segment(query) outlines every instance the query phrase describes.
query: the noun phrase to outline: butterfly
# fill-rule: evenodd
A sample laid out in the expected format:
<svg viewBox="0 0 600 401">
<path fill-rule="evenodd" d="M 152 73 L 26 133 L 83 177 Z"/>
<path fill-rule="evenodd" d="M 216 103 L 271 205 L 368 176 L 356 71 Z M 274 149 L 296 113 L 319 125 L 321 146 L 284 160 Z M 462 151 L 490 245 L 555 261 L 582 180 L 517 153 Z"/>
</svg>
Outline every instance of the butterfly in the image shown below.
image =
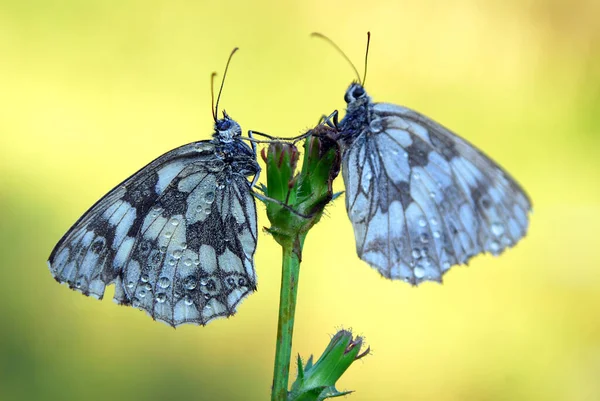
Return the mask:
<svg viewBox="0 0 600 401">
<path fill-rule="evenodd" d="M 106 285 L 115 284 L 114 302 L 145 310 L 152 318 L 175 326 L 186 323 L 205 324 L 215 318 L 234 314 L 240 301 L 256 290 L 256 275 L 253 262 L 257 241 L 257 222 L 255 202 L 248 177 L 257 177 L 260 171 L 254 148 L 243 142 L 241 126 L 223 110 L 223 118 L 217 120 L 219 99 L 213 107 L 214 127 L 213 138 L 184 145 L 162 155 L 125 180 L 97 202 L 75 223 L 56 245 L 47 262 L 55 280 L 87 295 L 102 299 Z"/>
<path fill-rule="evenodd" d="M 360 79 L 348 87 L 344 97 L 347 104 L 346 113 L 342 120 L 336 123 L 342 150 L 342 175 L 346 191 L 346 208 L 353 227 L 358 256 L 387 278 L 400 279 L 415 285 L 425 281 L 442 281 L 442 275 L 455 265 L 465 264 L 475 255 L 486 252 L 496 255 L 513 246 L 526 235 L 531 201 L 521 186 L 501 167 L 473 145 L 428 117 L 406 107 L 388 103 L 373 102 Z M 342 52 L 330 39 L 319 34 L 312 34 L 327 40 Z"/>
</svg>

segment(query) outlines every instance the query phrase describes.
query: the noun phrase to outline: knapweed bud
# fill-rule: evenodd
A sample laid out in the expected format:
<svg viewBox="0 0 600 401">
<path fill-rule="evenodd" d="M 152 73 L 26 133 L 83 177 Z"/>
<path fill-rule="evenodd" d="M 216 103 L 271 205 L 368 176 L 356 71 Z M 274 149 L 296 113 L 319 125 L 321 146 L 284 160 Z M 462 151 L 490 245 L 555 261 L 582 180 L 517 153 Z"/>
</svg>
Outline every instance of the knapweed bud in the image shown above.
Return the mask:
<svg viewBox="0 0 600 401">
<path fill-rule="evenodd" d="M 368 347 L 364 352 L 360 352 L 363 345 L 363 339 L 358 336 L 354 338 L 351 332 L 346 330 L 341 330 L 333 336 L 333 337 L 322 355 L 315 364 L 312 363 L 312 355 L 303 367 L 300 357 L 298 357 L 298 375 L 296 380 L 293 384 L 287 400 L 302 401 L 310 401 L 308 400 L 320 401 L 330 397 L 335 397 L 348 394 L 352 391 L 339 392 L 335 387 L 337 381 L 353 362 L 365 356 L 369 353 L 370 349 Z"/>
<path fill-rule="evenodd" d="M 266 151 L 262 153 L 262 157 L 266 164 L 267 184 L 263 189 L 266 198 L 262 199 L 266 203 L 267 213 L 271 226 L 268 230 L 280 244 L 303 242 L 307 232 L 320 218 L 326 204 L 333 198 L 332 183 L 339 172 L 341 159 L 339 147 L 336 141 L 332 140 L 335 129 L 320 125 L 314 129 L 310 136 L 304 141 L 304 156 L 301 171 L 295 175 L 299 154 L 297 148 L 292 144 L 280 142 L 270 144 Z"/>
</svg>

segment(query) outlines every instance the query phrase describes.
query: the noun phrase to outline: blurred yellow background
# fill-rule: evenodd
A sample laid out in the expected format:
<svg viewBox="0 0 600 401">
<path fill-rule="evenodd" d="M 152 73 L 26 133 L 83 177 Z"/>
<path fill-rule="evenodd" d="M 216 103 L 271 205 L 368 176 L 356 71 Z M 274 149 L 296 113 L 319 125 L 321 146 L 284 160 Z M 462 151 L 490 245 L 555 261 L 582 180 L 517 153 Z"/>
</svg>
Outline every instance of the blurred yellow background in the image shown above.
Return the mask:
<svg viewBox="0 0 600 401">
<path fill-rule="evenodd" d="M 337 388 L 357 390 L 348 400 L 600 400 L 600 112 L 600 4 L 596 1 L 379 1 L 244 1 L 72 0 L 15 1 L 0 1 L 0 244 L 2 275 L 0 283 L 0 399 L 5 400 L 266 400 L 270 396 L 280 274 L 280 251 L 272 239 L 261 233 L 256 259 L 260 290 L 241 305 L 235 318 L 218 320 L 205 327 L 185 326 L 175 330 L 134 309 L 112 304 L 112 288 L 101 303 L 56 284 L 46 267 L 46 259 L 58 239 L 91 204 L 121 180 L 157 156 L 181 144 L 210 137 L 212 127 L 209 78 L 213 69 L 221 73 L 230 50 L 238 45 L 221 104 L 245 128 L 283 136 L 297 135 L 315 124 L 321 115 L 344 107 L 343 94 L 354 75 L 343 59 L 324 42 L 308 37 L 315 30 L 334 38 L 362 70 L 366 30 L 373 32 L 366 88 L 375 100 L 403 104 L 419 110 L 461 134 L 492 156 L 520 181 L 534 200 L 534 212 L 528 237 L 499 258 L 483 255 L 445 275 L 444 285 L 427 283 L 417 288 L 385 280 L 355 256 L 353 234 L 341 198 L 308 236 L 301 273 L 293 354 L 320 354 L 337 328 L 348 327 L 365 336 L 374 353 L 351 367 Z M 268 225 L 261 205 L 258 224 Z"/>
</svg>

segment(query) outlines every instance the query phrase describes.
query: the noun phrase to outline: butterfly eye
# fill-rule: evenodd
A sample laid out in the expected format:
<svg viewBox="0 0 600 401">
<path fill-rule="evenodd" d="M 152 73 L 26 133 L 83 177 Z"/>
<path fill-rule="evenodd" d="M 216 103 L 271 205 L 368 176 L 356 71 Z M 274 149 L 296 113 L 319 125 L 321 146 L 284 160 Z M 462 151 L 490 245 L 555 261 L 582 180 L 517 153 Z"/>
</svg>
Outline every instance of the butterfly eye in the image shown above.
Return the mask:
<svg viewBox="0 0 600 401">
<path fill-rule="evenodd" d="M 365 93 L 364 88 L 361 86 L 359 86 L 355 88 L 352 93 L 352 96 L 356 99 L 364 95 Z"/>
<path fill-rule="evenodd" d="M 344 96 L 344 99 L 346 103 L 350 103 L 352 99 L 350 97 L 350 93 L 348 92 L 346 92 Z"/>
<path fill-rule="evenodd" d="M 226 119 L 222 119 L 217 122 L 216 127 L 218 131 L 225 131 L 231 128 L 231 123 L 230 121 Z"/>
</svg>

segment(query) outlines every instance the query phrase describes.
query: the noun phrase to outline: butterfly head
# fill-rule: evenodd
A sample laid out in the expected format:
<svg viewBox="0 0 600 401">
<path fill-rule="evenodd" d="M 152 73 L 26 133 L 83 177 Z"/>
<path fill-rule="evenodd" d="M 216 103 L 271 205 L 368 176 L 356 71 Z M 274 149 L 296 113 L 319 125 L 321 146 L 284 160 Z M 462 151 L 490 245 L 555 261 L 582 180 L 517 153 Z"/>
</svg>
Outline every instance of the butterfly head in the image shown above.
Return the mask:
<svg viewBox="0 0 600 401">
<path fill-rule="evenodd" d="M 361 84 L 357 82 L 353 82 L 347 90 L 345 94 L 344 99 L 348 105 L 348 108 L 358 108 L 369 103 L 370 99 L 364 88 Z"/>
<path fill-rule="evenodd" d="M 234 120 L 223 110 L 223 118 L 216 121 L 215 124 L 215 131 L 213 137 L 224 143 L 232 142 L 235 138 L 241 136 L 242 133 L 241 126 Z"/>
</svg>

